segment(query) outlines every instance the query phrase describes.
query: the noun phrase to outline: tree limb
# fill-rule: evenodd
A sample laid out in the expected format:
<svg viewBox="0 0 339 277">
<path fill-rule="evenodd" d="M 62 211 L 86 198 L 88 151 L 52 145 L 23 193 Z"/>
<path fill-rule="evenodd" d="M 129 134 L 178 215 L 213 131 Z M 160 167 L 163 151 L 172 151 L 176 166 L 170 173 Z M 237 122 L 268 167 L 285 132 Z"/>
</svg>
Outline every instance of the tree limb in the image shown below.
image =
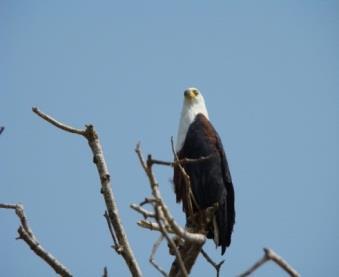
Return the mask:
<svg viewBox="0 0 339 277">
<path fill-rule="evenodd" d="M 205 234 L 193 233 L 188 231 L 177 224 L 163 200 L 161 196 L 158 183 L 152 171 L 152 165 L 157 163 L 160 161 L 152 159 L 151 155 L 148 155 L 147 161 L 144 160 L 139 143 L 136 148 L 136 152 L 142 167 L 148 177 L 152 192 L 153 206 L 155 214 L 156 223 L 144 220 L 139 222 L 138 224 L 150 229 L 160 231 L 161 233 L 167 240 L 171 250 L 176 256 L 176 258 L 172 265 L 169 276 L 186 276 L 191 270 L 194 264 L 202 246 L 206 240 Z M 179 239 L 183 239 L 184 243 L 178 247 L 170 237 L 168 233 L 170 233 L 173 232 Z M 164 162 L 159 164 L 165 164 Z"/>
<path fill-rule="evenodd" d="M 31 250 L 42 259 L 51 267 L 53 268 L 56 273 L 64 277 L 71 277 L 72 275 L 68 269 L 62 264 L 51 254 L 44 249 L 34 235 L 28 224 L 27 219 L 24 213 L 23 205 L 19 204 L 14 205 L 12 204 L 0 204 L 0 208 L 11 209 L 15 210 L 16 213 L 20 220 L 21 225 L 18 230 L 19 235 L 18 239 L 21 239 L 26 242 L 27 245 L 30 246 Z"/>
<path fill-rule="evenodd" d="M 162 234 L 156 241 L 153 246 L 151 254 L 149 258 L 149 261 L 162 275 L 166 277 L 168 276 L 166 272 L 155 262 L 155 255 L 160 245 L 164 238 L 164 237 Z"/>
<path fill-rule="evenodd" d="M 143 208 L 140 205 L 132 204 L 131 203 L 130 208 L 131 208 L 137 212 L 143 215 L 144 218 L 146 219 L 150 217 L 153 218 L 155 217 L 155 214 L 154 213 L 147 210 Z"/>
<path fill-rule="evenodd" d="M 265 263 L 270 260 L 274 262 L 279 266 L 292 277 L 299 277 L 300 275 L 296 270 L 287 263 L 284 259 L 271 249 L 267 248 L 264 248 L 264 253 L 263 257 L 259 259 L 256 263 L 243 273 L 238 276 L 239 277 L 245 277 L 250 275 Z"/>
<path fill-rule="evenodd" d="M 205 156 L 198 158 L 192 159 L 188 158 L 178 159 L 173 162 L 163 161 L 164 160 L 151 159 L 151 165 L 156 164 L 158 165 L 169 166 L 173 167 L 180 164 L 181 165 L 189 163 L 199 163 L 199 162 L 207 160 L 213 157 L 214 156 L 212 153 L 211 155 Z"/>
<path fill-rule="evenodd" d="M 106 220 L 111 236 L 114 244 L 112 247 L 117 253 L 120 253 L 122 250 L 117 241 L 116 236 L 114 232 L 114 229 L 113 229 L 111 221 L 107 212 L 108 211 L 105 211 L 104 216 Z"/>
<path fill-rule="evenodd" d="M 141 220 L 137 222 L 137 225 L 140 227 L 151 230 L 152 231 L 156 231 L 160 232 L 160 228 L 158 223 L 145 220 Z M 173 230 L 171 230 L 167 225 L 166 230 L 169 233 L 174 234 Z"/>
<path fill-rule="evenodd" d="M 129 244 L 126 233 L 121 221 L 110 181 L 110 176 L 104 156 L 102 147 L 97 134 L 92 125 L 87 125 L 85 129 L 76 129 L 60 122 L 40 111 L 38 108 L 34 107 L 32 111 L 45 120 L 58 128 L 68 132 L 78 134 L 84 136 L 87 140 L 90 148 L 93 154 L 93 161 L 96 165 L 101 183 L 101 191 L 107 208 L 108 214 L 116 235 L 119 246 L 117 253 L 123 257 L 130 271 L 133 276 L 142 276 L 141 270 L 133 253 Z"/>
<path fill-rule="evenodd" d="M 177 246 L 174 242 L 170 236 L 166 231 L 166 230 L 162 221 L 163 219 L 163 214 L 161 213 L 160 206 L 158 205 L 155 206 L 156 216 L 156 220 L 159 225 L 161 234 L 165 237 L 167 241 L 170 248 L 174 253 L 176 257 L 176 260 L 179 265 L 180 271 L 181 276 L 186 277 L 188 277 L 188 272 L 186 268 L 186 265 L 184 264 L 183 257 L 180 252 Z"/>
<path fill-rule="evenodd" d="M 177 230 L 181 231 L 181 227 L 177 225 L 175 221 L 171 217 L 171 222 L 167 221 L 169 212 L 162 199 L 160 192 L 158 188 L 158 184 L 152 171 L 152 166 L 150 162 L 151 158 L 149 157 L 146 163 L 141 152 L 140 144 L 138 144 L 135 150 L 138 156 L 140 162 L 147 176 L 148 176 L 151 187 L 153 197 L 157 200 L 154 206 L 155 218 L 158 224 L 161 233 L 165 237 L 169 244 L 173 249 L 179 264 L 181 272 L 183 276 L 188 276 L 188 274 L 184 264 L 182 258 L 175 245 L 167 233 L 162 221 L 162 220 L 166 220 L 176 233 Z"/>
<path fill-rule="evenodd" d="M 215 268 L 217 275 L 217 277 L 221 276 L 220 275 L 221 266 L 222 266 L 225 261 L 225 260 L 220 261 L 222 262 L 217 263 L 212 260 L 206 252 L 202 249 L 201 248 L 201 252 L 203 256 L 206 260 L 209 263 Z"/>
<path fill-rule="evenodd" d="M 192 243 L 191 241 L 185 240 L 184 241 L 184 242 L 180 247 L 179 251 L 181 256 L 183 257 L 183 261 L 188 272 L 190 272 L 192 268 L 195 263 L 197 258 L 199 255 L 202 248 L 203 244 L 199 243 Z M 179 265 L 177 260 L 176 258 L 172 264 L 169 274 L 170 277 L 180 277 L 182 276 Z"/>
<path fill-rule="evenodd" d="M 33 107 L 32 110 L 35 113 L 43 119 L 50 123 L 56 127 L 63 130 L 68 132 L 77 134 L 81 135 L 85 135 L 85 130 L 77 129 L 60 122 L 42 112 L 36 107 Z"/>
<path fill-rule="evenodd" d="M 174 147 L 173 137 L 171 137 L 171 144 L 172 152 L 174 156 L 174 160 L 178 167 L 183 177 L 184 177 L 185 183 L 187 187 L 187 192 L 186 199 L 189 216 L 193 214 L 193 203 L 197 209 L 200 210 L 200 208 L 198 204 L 192 191 L 191 180 L 190 182 L 190 177 L 186 172 L 179 159 Z M 197 159 L 197 161 L 200 161 L 200 159 Z M 200 158 L 203 159 L 204 159 L 204 157 Z"/>
<path fill-rule="evenodd" d="M 144 159 L 141 150 L 139 143 L 136 148 L 136 152 L 140 162 L 150 182 L 153 196 L 155 198 L 159 201 L 160 206 L 162 207 L 162 211 L 164 216 L 168 222 L 171 228 L 178 236 L 195 243 L 204 243 L 206 239 L 205 235 L 194 233 L 189 232 L 176 223 L 168 208 L 162 199 L 157 181 L 148 162 L 152 159 L 149 155 L 146 163 Z"/>
</svg>

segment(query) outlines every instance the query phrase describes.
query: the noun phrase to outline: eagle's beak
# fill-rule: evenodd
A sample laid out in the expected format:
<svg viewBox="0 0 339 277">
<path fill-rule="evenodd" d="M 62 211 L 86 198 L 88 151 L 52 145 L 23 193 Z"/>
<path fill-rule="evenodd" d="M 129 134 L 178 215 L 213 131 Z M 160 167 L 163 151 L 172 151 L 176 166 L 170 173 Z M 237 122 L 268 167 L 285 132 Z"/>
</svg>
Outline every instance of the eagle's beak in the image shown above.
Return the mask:
<svg viewBox="0 0 339 277">
<path fill-rule="evenodd" d="M 184 95 L 187 100 L 192 100 L 196 96 L 192 90 L 185 90 Z"/>
</svg>

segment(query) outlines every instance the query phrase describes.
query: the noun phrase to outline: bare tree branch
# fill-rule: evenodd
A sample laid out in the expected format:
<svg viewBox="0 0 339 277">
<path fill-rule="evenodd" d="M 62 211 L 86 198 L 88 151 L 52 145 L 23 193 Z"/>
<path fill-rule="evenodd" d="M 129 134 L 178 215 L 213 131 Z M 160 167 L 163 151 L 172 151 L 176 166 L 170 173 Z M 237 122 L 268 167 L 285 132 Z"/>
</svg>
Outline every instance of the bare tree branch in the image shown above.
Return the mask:
<svg viewBox="0 0 339 277">
<path fill-rule="evenodd" d="M 196 261 L 196 260 L 202 249 L 202 247 L 204 243 L 192 243 L 191 241 L 187 240 L 183 240 L 183 242 L 180 247 L 180 252 L 182 257 L 184 257 L 184 262 L 187 268 L 191 269 Z M 178 277 L 181 276 L 179 271 L 178 264 L 175 260 L 172 265 L 171 270 L 169 276 L 174 276 Z M 212 207 L 207 208 L 203 213 L 203 214 L 206 221 L 207 223 L 211 217 L 212 214 L 214 214 L 216 207 L 212 206 Z M 189 229 L 199 234 L 200 230 L 200 226 L 191 226 L 193 227 L 189 227 Z M 201 213 L 198 213 L 198 216 L 201 216 Z M 217 272 L 218 274 L 218 269 Z"/>
<path fill-rule="evenodd" d="M 188 231 L 177 224 L 163 200 L 161 196 L 158 183 L 152 171 L 152 165 L 160 162 L 161 165 L 166 165 L 168 163 L 152 159 L 151 155 L 148 155 L 147 161 L 144 160 L 139 143 L 136 148 L 136 152 L 142 167 L 148 177 L 152 192 L 153 201 L 152 201 L 155 214 L 156 223 L 144 220 L 139 222 L 138 225 L 154 230 L 160 231 L 163 236 L 167 239 L 170 249 L 176 256 L 176 258 L 172 265 L 169 276 L 186 276 L 190 271 L 199 253 L 202 246 L 206 240 L 205 234 L 193 233 Z M 173 232 L 177 235 L 179 239 L 183 239 L 184 243 L 178 247 L 168 234 Z M 142 202 L 147 204 L 147 201 Z"/>
<path fill-rule="evenodd" d="M 160 165 L 169 166 L 173 167 L 180 164 L 181 165 L 189 163 L 199 163 L 199 162 L 207 160 L 213 157 L 214 156 L 212 153 L 211 155 L 205 156 L 199 158 L 193 159 L 188 158 L 178 159 L 173 162 L 163 161 L 164 160 L 151 159 L 151 165 L 155 164 Z"/>
<path fill-rule="evenodd" d="M 1 126 L 0 129 L 0 133 L 1 135 L 4 130 L 6 128 L 3 126 Z"/>
<path fill-rule="evenodd" d="M 11 209 L 15 210 L 16 213 L 20 220 L 21 225 L 18 230 L 19 235 L 18 239 L 24 240 L 28 246 L 30 246 L 31 250 L 53 268 L 55 272 L 64 277 L 68 277 L 72 276 L 69 270 L 62 264 L 52 255 L 44 249 L 34 235 L 28 224 L 27 219 L 24 213 L 23 205 L 19 204 L 14 205 L 12 204 L 0 204 L 0 208 Z"/>
<path fill-rule="evenodd" d="M 181 272 L 183 276 L 188 276 L 188 274 L 184 264 L 181 256 L 177 249 L 176 245 L 173 242 L 170 237 L 167 233 L 162 221 L 163 220 L 167 221 L 173 230 L 178 232 L 183 231 L 181 227 L 177 224 L 171 216 L 169 212 L 162 199 L 159 188 L 158 189 L 158 184 L 152 171 L 152 166 L 150 162 L 151 158 L 150 155 L 146 163 L 141 152 L 140 144 L 138 144 L 136 148 L 136 152 L 143 168 L 147 176 L 148 176 L 152 191 L 153 197 L 157 200 L 154 206 L 155 218 L 158 224 L 161 233 L 165 237 L 169 244 L 173 249 L 177 259 L 180 266 Z M 170 221 L 168 220 L 170 216 Z"/>
<path fill-rule="evenodd" d="M 81 135 L 85 135 L 85 130 L 77 129 L 62 123 L 49 116 L 42 112 L 36 107 L 34 107 L 33 106 L 32 111 L 45 120 L 58 128 L 68 132 L 77 134 Z"/>
<path fill-rule="evenodd" d="M 155 203 L 157 200 L 155 198 L 151 197 L 146 197 L 140 204 L 140 206 L 143 206 L 147 204 L 151 204 L 151 205 Z"/>
<path fill-rule="evenodd" d="M 267 248 L 264 248 L 264 253 L 263 257 L 258 260 L 255 264 L 243 273 L 238 276 L 240 277 L 244 277 L 249 276 L 260 267 L 265 263 L 270 260 L 274 262 L 290 275 L 292 277 L 299 277 L 300 275 L 296 270 L 287 263 L 284 259 L 271 249 Z"/>
<path fill-rule="evenodd" d="M 225 261 L 225 260 L 220 261 L 222 262 L 217 263 L 212 260 L 206 252 L 202 249 L 201 248 L 201 252 L 203 256 L 206 260 L 209 263 L 215 268 L 217 275 L 217 277 L 221 276 L 220 275 L 221 266 L 222 266 Z"/>
<path fill-rule="evenodd" d="M 145 220 L 141 220 L 137 222 L 137 225 L 143 228 L 148 229 L 152 231 L 156 231 L 160 232 L 160 227 L 159 227 L 158 223 Z M 171 230 L 167 225 L 166 230 L 169 234 L 170 233 L 174 234 L 173 230 Z"/>
<path fill-rule="evenodd" d="M 121 221 L 110 181 L 110 176 L 104 156 L 102 147 L 97 134 L 92 125 L 88 125 L 84 130 L 74 128 L 64 124 L 45 114 L 36 107 L 32 109 L 34 113 L 53 125 L 65 131 L 81 135 L 86 138 L 93 154 L 93 160 L 97 168 L 101 183 L 101 191 L 103 195 L 110 220 L 114 229 L 119 246 L 118 245 L 119 253 L 117 250 L 117 254 L 121 254 L 129 268 L 133 276 L 142 276 L 141 270 L 133 253 L 129 244 L 126 233 Z"/>
<path fill-rule="evenodd" d="M 174 147 L 173 137 L 171 137 L 171 144 L 172 152 L 174 156 L 174 160 L 178 167 L 181 173 L 184 178 L 186 186 L 187 186 L 187 196 L 186 194 L 187 201 L 186 199 L 188 210 L 188 212 L 191 216 L 193 213 L 193 203 L 198 210 L 200 209 L 198 204 L 192 191 L 191 180 L 190 182 L 190 177 L 186 172 L 184 168 L 180 162 L 178 161 L 180 161 Z M 204 158 L 205 157 L 201 158 L 204 159 Z"/>
<path fill-rule="evenodd" d="M 122 250 L 117 241 L 116 236 L 114 232 L 114 229 L 113 229 L 111 221 L 107 212 L 108 211 L 105 211 L 104 216 L 106 220 L 111 236 L 114 243 L 114 245 L 112 246 L 115 251 L 116 251 L 119 255 Z"/>
<path fill-rule="evenodd" d="M 180 252 L 179 251 L 177 246 L 174 242 L 170 236 L 166 231 L 166 230 L 162 221 L 163 219 L 163 214 L 161 213 L 160 206 L 158 205 L 155 206 L 156 216 L 156 220 L 159 225 L 161 234 L 165 237 L 171 250 L 173 251 L 176 257 L 176 259 L 179 265 L 181 273 L 181 276 L 188 277 L 188 273 L 182 257 Z"/>
<path fill-rule="evenodd" d="M 26 217 L 24 213 L 24 208 L 22 204 L 1 204 L 0 202 L 0 208 L 12 209 L 16 211 L 15 212 L 20 220 L 20 222 L 23 227 L 28 234 L 34 239 L 35 239 L 34 235 L 28 224 Z"/>
<path fill-rule="evenodd" d="M 149 262 L 164 276 L 166 277 L 168 276 L 166 272 L 155 262 L 155 255 L 160 245 L 164 238 L 164 237 L 161 233 L 161 236 L 157 239 L 152 248 L 152 250 L 151 254 L 149 258 Z"/>
<path fill-rule="evenodd" d="M 143 208 L 140 205 L 132 204 L 129 206 L 134 210 L 143 215 L 144 218 L 146 219 L 150 217 L 153 218 L 155 217 L 155 214 L 154 213 L 147 210 Z"/>
<path fill-rule="evenodd" d="M 149 154 L 147 162 L 144 160 L 139 143 L 136 148 L 136 152 L 140 162 L 147 176 L 148 176 L 152 191 L 153 197 L 157 199 L 162 209 L 163 214 L 165 218 L 169 224 L 171 228 L 178 236 L 188 240 L 192 242 L 199 243 L 204 243 L 206 239 L 205 235 L 194 233 L 189 232 L 176 223 L 168 208 L 164 202 L 161 196 L 158 183 L 152 171 L 151 167 L 149 167 L 148 161 L 151 161 L 151 157 Z"/>
<path fill-rule="evenodd" d="M 192 268 L 195 263 L 198 256 L 203 245 L 204 244 L 198 243 L 192 243 L 191 241 L 185 240 L 184 241 L 183 245 L 181 245 L 179 251 L 180 251 L 180 255 L 183 257 L 183 261 L 188 272 L 190 272 Z M 182 276 L 179 265 L 177 260 L 176 258 L 172 264 L 169 274 L 170 277 L 180 277 Z"/>
</svg>

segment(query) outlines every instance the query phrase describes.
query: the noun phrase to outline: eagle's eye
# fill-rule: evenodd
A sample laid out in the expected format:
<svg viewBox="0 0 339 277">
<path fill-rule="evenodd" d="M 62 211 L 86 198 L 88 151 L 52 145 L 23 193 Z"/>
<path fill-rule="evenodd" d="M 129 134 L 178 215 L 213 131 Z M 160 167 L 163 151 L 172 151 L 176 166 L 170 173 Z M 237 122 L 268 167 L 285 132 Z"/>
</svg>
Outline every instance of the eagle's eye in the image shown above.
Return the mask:
<svg viewBox="0 0 339 277">
<path fill-rule="evenodd" d="M 194 89 L 195 90 L 192 90 L 193 93 L 196 97 L 199 93 L 198 90 Z"/>
</svg>

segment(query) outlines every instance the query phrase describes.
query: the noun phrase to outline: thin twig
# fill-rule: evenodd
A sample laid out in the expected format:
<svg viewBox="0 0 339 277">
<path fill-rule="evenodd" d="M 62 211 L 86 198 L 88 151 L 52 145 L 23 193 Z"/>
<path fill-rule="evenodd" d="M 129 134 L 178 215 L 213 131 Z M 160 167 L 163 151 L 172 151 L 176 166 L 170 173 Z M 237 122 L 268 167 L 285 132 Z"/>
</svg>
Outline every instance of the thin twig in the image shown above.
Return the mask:
<svg viewBox="0 0 339 277">
<path fill-rule="evenodd" d="M 153 174 L 151 165 L 150 163 L 146 163 L 143 158 L 140 147 L 140 144 L 138 144 L 136 150 L 136 152 L 138 156 L 142 166 L 143 167 L 145 172 L 149 178 L 150 183 L 153 197 L 159 201 L 154 206 L 155 214 L 155 218 L 159 226 L 160 231 L 162 234 L 166 239 L 172 248 L 174 249 L 176 257 L 180 266 L 181 271 L 183 275 L 184 276 L 188 276 L 188 274 L 184 264 L 181 256 L 175 245 L 167 233 L 165 228 L 162 222 L 164 213 L 165 213 L 165 209 L 167 209 L 164 204 L 161 197 L 160 192 L 158 189 L 158 184 Z"/>
<path fill-rule="evenodd" d="M 241 274 L 237 276 L 240 277 L 244 277 L 249 276 L 256 270 L 266 262 L 270 260 L 269 259 L 267 255 L 265 254 L 267 253 L 265 253 L 262 258 L 261 258 L 256 262 L 247 270 Z"/>
<path fill-rule="evenodd" d="M 220 275 L 221 266 L 222 266 L 225 261 L 226 260 L 223 260 L 218 263 L 214 262 L 209 256 L 202 248 L 201 251 L 200 251 L 205 259 L 206 259 L 206 261 L 212 265 L 215 269 L 217 274 L 216 276 L 219 277 Z"/>
<path fill-rule="evenodd" d="M 23 205 L 19 204 L 14 205 L 12 204 L 0 204 L 0 208 L 11 209 L 15 210 L 16 213 L 20 220 L 21 225 L 18 230 L 19 235 L 18 239 L 22 239 L 31 249 L 31 250 L 53 268 L 56 273 L 64 277 L 68 277 L 72 276 L 69 270 L 62 264 L 51 254 L 44 249 L 34 235 L 30 227 L 29 227 L 27 219 L 24 213 Z"/>
<path fill-rule="evenodd" d="M 35 113 L 42 118 L 58 128 L 68 132 L 77 134 L 81 135 L 85 135 L 85 130 L 77 129 L 60 122 L 56 120 L 50 116 L 40 111 L 37 107 L 33 107 L 32 110 Z"/>
<path fill-rule="evenodd" d="M 188 273 L 186 267 L 184 263 L 181 255 L 178 249 L 178 248 L 173 241 L 166 231 L 162 222 L 162 218 L 161 213 L 159 209 L 159 207 L 158 205 L 155 209 L 156 213 L 156 220 L 159 225 L 160 229 L 160 231 L 162 234 L 166 239 L 171 249 L 173 250 L 179 265 L 181 272 L 181 276 L 188 277 Z"/>
<path fill-rule="evenodd" d="M 17 206 L 18 205 L 12 204 L 6 204 L 0 203 L 0 208 L 8 209 L 12 209 L 16 210 Z"/>
<path fill-rule="evenodd" d="M 173 162 L 164 161 L 151 158 L 150 160 L 152 165 L 155 164 L 160 165 L 169 166 L 173 167 L 180 164 L 181 165 L 191 163 L 198 163 L 209 159 L 213 157 L 214 155 L 215 154 L 210 154 L 212 155 L 205 156 L 198 158 L 192 159 L 188 158 L 178 159 Z"/>
<path fill-rule="evenodd" d="M 37 240 L 36 239 L 33 233 L 28 224 L 26 216 L 24 212 L 24 208 L 22 204 L 1 204 L 0 202 L 0 208 L 11 209 L 13 209 L 20 220 L 21 225 L 28 234 L 35 240 Z"/>
<path fill-rule="evenodd" d="M 300 275 L 296 270 L 287 263 L 284 259 L 271 249 L 267 248 L 264 248 L 264 253 L 263 257 L 259 259 L 256 263 L 243 273 L 238 276 L 239 277 L 244 277 L 249 276 L 260 267 L 268 261 L 271 260 L 277 264 L 279 266 L 292 277 L 299 277 Z"/>
<path fill-rule="evenodd" d="M 147 210 L 138 205 L 134 204 L 131 204 L 130 207 L 131 208 L 137 212 L 143 215 L 144 218 L 146 219 L 150 217 L 150 218 L 154 218 L 155 216 L 155 214 L 154 213 Z"/>
<path fill-rule="evenodd" d="M 52 256 L 52 255 L 42 248 L 41 244 L 36 240 L 33 239 L 25 229 L 21 226 L 18 228 L 19 238 L 24 240 L 30 247 L 33 252 L 40 257 L 54 269 L 56 273 L 60 274 L 62 276 L 72 276 L 72 275 L 68 270 L 67 268 L 63 266 L 60 262 L 58 262 L 56 258 Z"/>
<path fill-rule="evenodd" d="M 158 223 L 145 220 L 141 220 L 137 222 L 137 225 L 141 227 L 152 231 L 156 231 L 160 232 L 160 228 Z M 176 233 L 172 230 L 171 230 L 169 226 L 166 226 L 166 232 L 173 234 L 175 234 Z"/>
<path fill-rule="evenodd" d="M 15 211 L 17 215 L 20 219 L 21 223 L 22 226 L 25 230 L 30 236 L 31 237 L 35 240 L 36 239 L 33 233 L 28 224 L 26 217 L 24 213 L 24 209 L 23 205 L 17 203 Z"/>
<path fill-rule="evenodd" d="M 114 230 L 107 211 L 105 211 L 104 216 L 106 220 L 111 236 L 113 240 L 114 245 L 112 246 L 119 255 L 122 250 L 118 243 L 117 239 L 116 238 L 116 234 L 115 236 Z"/>
<path fill-rule="evenodd" d="M 168 276 L 166 272 L 155 262 L 155 255 L 160 245 L 164 238 L 164 237 L 162 234 L 156 241 L 153 246 L 151 254 L 149 258 L 149 261 L 162 275 L 166 277 Z"/>
<path fill-rule="evenodd" d="M 187 231 L 177 224 L 170 212 L 168 208 L 165 204 L 161 196 L 157 181 L 152 171 L 148 168 L 147 164 L 144 159 L 141 150 L 140 144 L 138 144 L 135 150 L 139 159 L 140 163 L 149 179 L 151 186 L 153 197 L 156 198 L 160 205 L 163 213 L 172 230 L 180 237 L 196 243 L 205 243 L 206 237 L 201 234 L 191 233 Z"/>
<path fill-rule="evenodd" d="M 68 132 L 78 134 L 84 136 L 87 140 L 93 155 L 93 162 L 95 163 L 100 179 L 101 187 L 101 191 L 104 198 L 110 221 L 114 229 L 118 244 L 119 254 L 121 254 L 125 261 L 130 271 L 133 276 L 142 276 L 141 270 L 133 253 L 128 241 L 127 236 L 121 221 L 110 181 L 110 176 L 104 156 L 103 150 L 97 134 L 92 125 L 87 125 L 84 130 L 77 129 L 64 124 L 45 114 L 37 108 L 32 108 L 33 112 L 56 127 Z"/>
<path fill-rule="evenodd" d="M 147 204 L 151 204 L 153 205 L 157 200 L 155 198 L 151 197 L 147 197 L 138 205 L 143 206 Z"/>
<path fill-rule="evenodd" d="M 284 260 L 284 259 L 271 249 L 267 248 L 264 248 L 264 251 L 267 256 L 284 270 L 291 276 L 296 277 L 300 276 L 300 274 Z"/>
<path fill-rule="evenodd" d="M 180 171 L 184 178 L 187 189 L 186 201 L 189 215 L 192 215 L 193 213 L 193 203 L 197 209 L 200 210 L 200 208 L 198 204 L 192 191 L 192 187 L 190 177 L 182 165 L 179 161 L 180 161 L 174 147 L 173 137 L 171 137 L 171 144 L 172 152 L 174 156 L 174 160 L 178 167 Z M 206 158 L 210 158 L 209 156 Z M 201 158 L 204 159 L 204 157 Z"/>
<path fill-rule="evenodd" d="M 205 235 L 196 233 L 189 232 L 177 224 L 163 200 L 160 192 L 158 183 L 153 173 L 152 168 L 151 156 L 149 154 L 147 161 L 144 160 L 140 145 L 139 143 L 136 148 L 136 152 L 142 167 L 148 177 L 152 192 L 152 195 L 155 200 L 153 204 L 155 212 L 157 224 L 156 226 L 152 223 L 147 227 L 156 227 L 163 235 L 167 240 L 170 247 L 174 252 L 176 256 L 176 258 L 172 265 L 170 272 L 170 276 L 182 276 L 185 272 L 189 273 L 196 259 L 199 254 L 200 250 L 206 239 Z M 184 240 L 184 251 L 178 249 L 178 248 L 168 234 L 167 230 L 167 226 L 180 238 Z M 182 255 L 183 252 L 186 256 Z"/>
</svg>

